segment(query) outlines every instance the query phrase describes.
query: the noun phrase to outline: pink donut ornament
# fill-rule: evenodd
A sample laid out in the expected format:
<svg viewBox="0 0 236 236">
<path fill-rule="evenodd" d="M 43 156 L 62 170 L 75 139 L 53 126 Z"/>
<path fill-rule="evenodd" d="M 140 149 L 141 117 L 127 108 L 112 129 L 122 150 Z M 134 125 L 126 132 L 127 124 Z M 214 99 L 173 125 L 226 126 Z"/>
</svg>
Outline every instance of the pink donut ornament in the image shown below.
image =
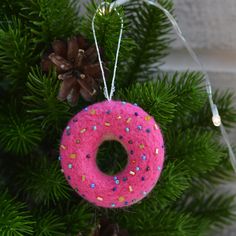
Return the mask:
<svg viewBox="0 0 236 236">
<path fill-rule="evenodd" d="M 60 157 L 62 169 L 66 178 L 71 186 L 77 193 L 90 202 L 98 206 L 108 208 L 120 208 L 125 206 L 129 206 L 141 200 L 153 189 L 157 182 L 163 169 L 164 157 L 164 143 L 160 128 L 152 117 L 139 107 L 126 102 L 116 101 L 105 101 L 103 102 L 94 104 L 84 109 L 73 117 L 64 131 L 62 136 L 60 148 Z M 121 143 L 127 152 L 128 156 L 128 162 L 125 168 L 114 176 L 107 175 L 98 168 L 96 161 L 96 156 L 100 145 L 106 140 L 115 140 Z"/>
</svg>

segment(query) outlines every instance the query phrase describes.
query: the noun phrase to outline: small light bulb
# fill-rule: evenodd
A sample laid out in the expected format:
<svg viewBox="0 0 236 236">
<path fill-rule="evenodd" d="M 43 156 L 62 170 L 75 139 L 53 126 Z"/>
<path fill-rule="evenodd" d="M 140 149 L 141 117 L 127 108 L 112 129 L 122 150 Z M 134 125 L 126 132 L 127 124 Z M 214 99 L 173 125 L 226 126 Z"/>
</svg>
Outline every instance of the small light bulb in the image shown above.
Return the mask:
<svg viewBox="0 0 236 236">
<path fill-rule="evenodd" d="M 214 115 L 212 118 L 213 124 L 217 127 L 219 127 L 221 124 L 221 117 L 218 115 Z"/>
</svg>

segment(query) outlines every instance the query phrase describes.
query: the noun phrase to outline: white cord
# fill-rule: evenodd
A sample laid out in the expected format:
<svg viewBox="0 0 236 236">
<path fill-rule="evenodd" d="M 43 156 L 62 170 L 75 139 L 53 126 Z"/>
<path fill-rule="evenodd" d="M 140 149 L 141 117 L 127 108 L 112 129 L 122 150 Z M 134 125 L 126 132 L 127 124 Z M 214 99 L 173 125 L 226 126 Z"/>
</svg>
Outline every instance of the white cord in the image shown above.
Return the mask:
<svg viewBox="0 0 236 236">
<path fill-rule="evenodd" d="M 198 58 L 198 57 L 188 42 L 183 35 L 183 34 L 178 24 L 174 18 L 168 10 L 162 6 L 156 1 L 150 0 L 142 0 L 142 1 L 159 9 L 165 14 L 171 23 L 177 35 L 182 41 L 185 47 L 188 51 L 192 58 L 200 68 L 204 75 L 205 82 L 205 86 L 208 96 L 211 109 L 212 113 L 212 120 L 214 125 L 220 127 L 221 133 L 226 144 L 227 145 L 231 163 L 234 170 L 236 173 L 236 158 L 229 140 L 229 138 L 224 126 L 222 123 L 216 103 L 215 105 L 213 100 L 212 93 L 212 88 L 210 80 L 208 73 L 203 66 Z M 116 0 L 110 4 L 110 10 L 115 7 L 123 5 L 127 3 L 132 2 L 132 0 Z"/>
<path fill-rule="evenodd" d="M 107 2 L 102 2 L 98 7 L 93 17 L 92 22 L 92 27 L 93 35 L 95 42 L 96 49 L 98 54 L 98 58 L 100 66 L 102 72 L 102 76 L 104 84 L 104 92 L 105 98 L 109 101 L 111 100 L 113 95 L 115 91 L 115 82 L 117 67 L 118 62 L 119 54 L 121 43 L 123 31 L 124 24 L 123 19 L 120 15 L 118 11 L 113 7 L 117 14 L 120 18 L 121 22 L 121 27 L 118 42 L 115 60 L 113 75 L 112 80 L 111 89 L 110 94 L 109 94 L 107 85 L 102 61 L 99 48 L 98 45 L 95 28 L 94 24 L 96 16 L 99 11 L 100 11 L 102 15 L 105 12 L 102 12 L 102 7 L 105 5 L 111 5 Z M 109 8 L 109 12 L 110 10 L 112 8 Z"/>
</svg>

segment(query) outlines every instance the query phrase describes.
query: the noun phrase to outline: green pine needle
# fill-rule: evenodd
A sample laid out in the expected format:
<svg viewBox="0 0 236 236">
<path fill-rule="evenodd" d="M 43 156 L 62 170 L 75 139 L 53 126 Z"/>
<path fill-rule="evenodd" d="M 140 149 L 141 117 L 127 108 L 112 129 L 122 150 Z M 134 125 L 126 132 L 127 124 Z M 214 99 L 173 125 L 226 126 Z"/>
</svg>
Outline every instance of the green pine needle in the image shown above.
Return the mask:
<svg viewBox="0 0 236 236">
<path fill-rule="evenodd" d="M 5 152 L 9 152 L 21 156 L 29 154 L 30 152 L 38 146 L 42 138 L 42 133 L 40 128 L 36 121 L 26 117 L 22 118 L 15 114 L 8 114 L 8 116 L 5 115 L 1 120 L 0 129 L 0 145 L 3 149 Z"/>
<path fill-rule="evenodd" d="M 39 211 L 36 217 L 36 223 L 34 229 L 34 236 L 65 236 L 65 224 L 60 216 L 59 216 L 52 210 L 49 212 L 39 214 Z"/>
<path fill-rule="evenodd" d="M 55 203 L 59 201 L 64 199 L 68 199 L 71 189 L 68 185 L 64 176 L 61 172 L 58 162 L 52 161 L 52 162 L 48 160 L 48 157 L 42 156 L 34 157 L 27 159 L 19 165 L 18 173 L 18 177 L 16 180 L 17 184 L 20 186 L 19 191 L 25 195 L 27 199 L 34 201 L 37 205 L 48 205 L 51 203 Z"/>
<path fill-rule="evenodd" d="M 33 227 L 34 222 L 32 221 L 32 217 L 26 209 L 25 205 L 16 201 L 10 197 L 6 191 L 0 193 L 0 235 L 3 236 L 21 236 L 32 235 L 33 231 Z"/>
<path fill-rule="evenodd" d="M 57 97 L 59 90 L 60 83 L 55 72 L 56 71 L 52 72 L 48 75 L 43 74 L 40 68 L 37 67 L 29 74 L 27 83 L 28 93 L 24 98 L 26 105 L 30 108 L 28 108 L 27 112 L 33 115 L 42 122 L 42 128 L 46 129 L 49 128 L 54 131 L 60 131 L 65 125 L 69 118 L 71 114 L 69 111 L 70 109 L 69 105 L 58 100 Z"/>
</svg>

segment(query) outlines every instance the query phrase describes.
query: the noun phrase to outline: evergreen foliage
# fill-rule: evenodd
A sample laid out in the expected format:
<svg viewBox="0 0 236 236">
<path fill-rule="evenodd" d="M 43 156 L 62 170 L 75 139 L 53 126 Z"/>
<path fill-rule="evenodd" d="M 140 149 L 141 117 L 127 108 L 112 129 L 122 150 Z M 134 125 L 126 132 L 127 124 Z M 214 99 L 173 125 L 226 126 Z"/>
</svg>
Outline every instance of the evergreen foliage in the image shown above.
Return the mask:
<svg viewBox="0 0 236 236">
<path fill-rule="evenodd" d="M 153 116 L 160 125 L 164 136 L 166 153 L 164 170 L 158 183 L 152 192 L 145 199 L 129 208 L 115 210 L 96 208 L 78 196 L 72 190 L 61 172 L 58 160 L 58 145 L 62 131 L 70 117 L 89 104 L 81 99 L 76 107 L 71 108 L 68 104 L 57 99 L 60 82 L 54 69 L 45 75 L 39 66 L 42 56 L 50 47 L 51 42 L 55 39 L 65 39 L 75 35 L 82 34 L 93 44 L 93 39 L 91 27 L 91 21 L 98 4 L 93 0 L 87 5 L 85 15 L 81 16 L 76 1 L 62 0 L 2 0 L 0 8 L 0 177 L 0 236 L 19 236 L 36 235 L 41 236 L 80 235 L 90 235 L 102 217 L 106 217 L 117 223 L 123 228 L 128 229 L 130 235 L 145 236 L 157 235 L 162 236 L 205 236 L 209 230 L 223 228 L 236 220 L 234 195 L 214 193 L 214 188 L 224 181 L 232 178 L 232 171 L 226 147 L 220 142 L 219 130 L 211 124 L 211 114 L 204 86 L 203 76 L 200 72 L 162 73 L 159 68 L 168 52 L 171 40 L 171 29 L 170 24 L 162 12 L 136 0 L 124 8 L 116 9 L 123 16 L 125 24 L 117 77 L 115 99 L 136 103 Z M 104 16 L 98 14 L 95 23 L 99 45 L 103 50 L 109 67 L 112 72 L 120 27 L 120 20 L 115 11 L 109 12 L 107 7 Z M 100 147 L 98 155 L 98 165 L 105 172 L 111 175 L 122 169 L 127 161 L 127 155 L 116 142 L 107 142 Z M 236 124 L 236 110 L 233 106 L 233 93 L 217 91 L 213 96 L 218 105 L 224 124 L 230 128 Z M 171 0 L 162 0 L 158 2 L 172 12 L 175 9 Z M 112 161 L 107 157 L 107 153 L 115 153 Z M 103 99 L 102 93 L 97 100 Z"/>
</svg>

